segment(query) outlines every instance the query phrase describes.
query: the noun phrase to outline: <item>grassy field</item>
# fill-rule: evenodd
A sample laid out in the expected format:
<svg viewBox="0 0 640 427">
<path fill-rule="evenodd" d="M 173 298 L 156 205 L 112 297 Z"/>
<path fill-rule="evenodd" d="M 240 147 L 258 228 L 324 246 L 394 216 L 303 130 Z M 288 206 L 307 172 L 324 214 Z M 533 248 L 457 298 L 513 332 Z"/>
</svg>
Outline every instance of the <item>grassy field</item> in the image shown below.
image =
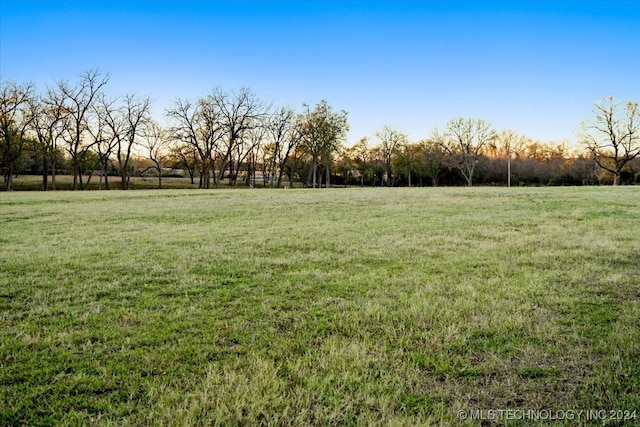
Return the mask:
<svg viewBox="0 0 640 427">
<path fill-rule="evenodd" d="M 619 188 L 501 188 L 171 191 L 28 193 L 0 193 L 0 425 L 532 425 L 532 421 L 492 417 L 488 410 L 608 411 L 593 419 L 555 420 L 558 425 L 640 425 L 640 187 Z M 474 410 L 482 410 L 483 421 L 471 419 Z"/>
</svg>

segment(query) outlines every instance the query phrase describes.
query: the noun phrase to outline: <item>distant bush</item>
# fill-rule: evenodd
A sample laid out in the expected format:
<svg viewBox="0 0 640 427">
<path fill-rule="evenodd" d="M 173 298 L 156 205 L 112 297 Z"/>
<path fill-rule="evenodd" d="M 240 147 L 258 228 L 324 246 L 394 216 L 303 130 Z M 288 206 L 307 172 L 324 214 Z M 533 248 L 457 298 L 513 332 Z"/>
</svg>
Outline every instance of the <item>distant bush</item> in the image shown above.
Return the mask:
<svg viewBox="0 0 640 427">
<path fill-rule="evenodd" d="M 583 181 L 573 175 L 568 173 L 565 173 L 560 175 L 554 176 L 549 180 L 548 185 L 551 186 L 578 186 L 583 185 Z"/>
<path fill-rule="evenodd" d="M 602 185 L 612 185 L 613 183 L 613 177 L 609 174 L 603 176 L 599 179 L 599 183 Z"/>
<path fill-rule="evenodd" d="M 628 170 L 622 170 L 620 173 L 620 184 L 628 185 L 632 184 L 634 180 L 634 176 L 632 172 Z"/>
</svg>

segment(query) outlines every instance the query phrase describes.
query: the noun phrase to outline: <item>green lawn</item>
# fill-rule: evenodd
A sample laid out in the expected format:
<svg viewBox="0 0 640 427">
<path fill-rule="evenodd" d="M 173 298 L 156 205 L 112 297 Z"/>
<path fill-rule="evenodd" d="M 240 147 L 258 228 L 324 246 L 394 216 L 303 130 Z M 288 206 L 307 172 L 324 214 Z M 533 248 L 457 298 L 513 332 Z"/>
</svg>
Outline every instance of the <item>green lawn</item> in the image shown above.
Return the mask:
<svg viewBox="0 0 640 427">
<path fill-rule="evenodd" d="M 0 193 L 0 425 L 447 425 L 481 425 L 478 420 L 456 418 L 459 410 L 616 410 L 636 412 L 637 420 L 608 420 L 605 425 L 640 425 L 640 187 L 601 188 L 463 188 L 291 190 L 146 190 L 123 192 Z M 485 420 L 482 425 L 531 425 L 531 420 L 503 420 Z M 572 420 L 566 425 L 603 425 L 603 420 Z"/>
</svg>

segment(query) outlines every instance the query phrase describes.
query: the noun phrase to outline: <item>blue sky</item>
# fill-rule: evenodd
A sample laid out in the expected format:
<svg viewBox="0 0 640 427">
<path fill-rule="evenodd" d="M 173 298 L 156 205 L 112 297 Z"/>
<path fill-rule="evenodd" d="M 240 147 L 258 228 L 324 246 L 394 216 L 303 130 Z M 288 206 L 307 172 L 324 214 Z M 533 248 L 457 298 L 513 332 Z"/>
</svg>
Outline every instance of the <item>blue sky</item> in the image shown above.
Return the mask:
<svg viewBox="0 0 640 427">
<path fill-rule="evenodd" d="M 0 73 L 2 80 L 31 81 L 42 89 L 60 79 L 74 80 L 81 73 L 95 66 L 112 77 L 106 91 L 114 95 L 135 92 L 155 99 L 154 113 L 159 120 L 176 97 L 197 98 L 218 87 L 229 90 L 248 87 L 266 101 L 299 109 L 303 102 L 314 104 L 325 98 L 336 109 L 346 109 L 351 127 L 349 144 L 367 135 L 375 142 L 375 131 L 388 124 L 407 132 L 412 141 L 427 137 L 434 127 L 444 127 L 449 118 L 461 117 L 488 119 L 498 130 L 509 128 L 543 142 L 573 142 L 581 120 L 590 118 L 594 102 L 606 95 L 640 101 L 640 1 L 408 1 L 358 0 L 238 1 L 0 0 Z"/>
</svg>

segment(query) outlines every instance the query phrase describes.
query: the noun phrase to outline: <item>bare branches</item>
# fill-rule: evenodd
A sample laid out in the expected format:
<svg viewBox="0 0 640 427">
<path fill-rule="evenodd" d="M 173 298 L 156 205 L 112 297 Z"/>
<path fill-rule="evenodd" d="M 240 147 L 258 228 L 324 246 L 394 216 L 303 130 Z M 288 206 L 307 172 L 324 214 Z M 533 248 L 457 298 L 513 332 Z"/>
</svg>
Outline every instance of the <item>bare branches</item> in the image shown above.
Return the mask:
<svg viewBox="0 0 640 427">
<path fill-rule="evenodd" d="M 235 154 L 239 147 L 243 143 L 247 132 L 259 125 L 262 119 L 266 117 L 269 107 L 260 100 L 250 89 L 244 88 L 237 92 L 223 92 L 220 88 L 216 88 L 207 98 L 218 114 L 218 123 L 225 135 L 222 141 L 224 145 L 222 152 L 223 160 L 223 166 L 220 170 L 216 185 L 220 182 L 225 169 L 229 166 L 229 185 L 235 186 L 238 174 L 237 168 L 238 158 Z"/>
<path fill-rule="evenodd" d="M 214 177 L 215 186 L 219 185 L 228 168 L 230 184 L 235 185 L 240 164 L 246 157 L 246 151 L 251 149 L 250 132 L 263 125 L 263 120 L 267 114 L 269 108 L 248 89 L 242 89 L 238 92 L 225 92 L 218 88 L 206 97 L 200 98 L 194 103 L 178 99 L 173 107 L 166 112 L 172 124 L 171 133 L 174 140 L 178 140 L 195 148 L 199 154 L 201 174 L 205 176 L 200 187 L 209 188 L 210 176 Z M 218 160 L 217 173 L 215 169 Z"/>
<path fill-rule="evenodd" d="M 159 124 L 153 120 L 150 120 L 145 123 L 143 135 L 142 144 L 146 149 L 149 158 L 153 164 L 151 168 L 156 169 L 158 176 L 158 188 L 162 189 L 162 168 L 167 156 L 166 150 L 169 141 L 167 132 L 165 129 L 161 128 Z"/>
<path fill-rule="evenodd" d="M 198 163 L 201 179 L 200 184 L 201 188 L 210 188 L 210 177 L 214 175 L 215 157 L 220 141 L 224 134 L 219 118 L 219 113 L 209 97 L 198 99 L 196 103 L 180 99 L 176 100 L 173 108 L 166 111 L 172 125 L 169 129 L 169 138 L 186 144 L 198 153 Z"/>
<path fill-rule="evenodd" d="M 637 102 L 627 101 L 624 108 L 624 112 L 619 111 L 621 104 L 609 95 L 602 100 L 595 103 L 593 122 L 582 124 L 581 141 L 590 152 L 599 167 L 613 174 L 613 185 L 618 185 L 622 169 L 631 161 L 640 155 L 640 115 Z"/>
<path fill-rule="evenodd" d="M 268 132 L 272 139 L 273 145 L 273 150 L 269 168 L 270 175 L 274 175 L 277 165 L 278 173 L 278 177 L 276 183 L 277 187 L 280 187 L 285 167 L 290 155 L 297 146 L 300 141 L 302 136 L 295 111 L 289 107 L 281 107 L 272 114 L 269 119 L 267 125 Z M 271 185 L 274 179 L 270 179 Z"/>
<path fill-rule="evenodd" d="M 510 183 L 512 160 L 518 184 L 527 183 L 543 167 L 550 172 L 535 182 L 566 182 L 567 146 L 530 140 L 510 130 L 497 134 L 488 122 L 477 119 L 456 118 L 449 121 L 442 132 L 435 130 L 427 140 L 410 145 L 406 134 L 390 126 L 384 126 L 375 133 L 379 144 L 370 150 L 364 140 L 351 150 L 340 150 L 349 130 L 346 111 L 336 111 L 324 100 L 315 105 L 303 104 L 300 112 L 286 106 L 274 110 L 246 87 L 233 92 L 217 88 L 193 101 L 178 99 L 166 112 L 167 125 L 162 132 L 151 120 L 151 100 L 131 93 L 109 100 L 103 89 L 110 79 L 96 68 L 81 74 L 73 84 L 63 79 L 42 95 L 34 94 L 32 85 L 20 86 L 1 81 L 0 156 L 4 188 L 11 188 L 11 177 L 26 170 L 43 174 L 43 189 L 47 189 L 48 175 L 55 177 L 57 163 L 65 174 L 74 173 L 73 189 L 83 189 L 82 175 L 93 175 L 99 165 L 106 185 L 108 173 L 119 172 L 123 189 L 128 188 L 131 175 L 152 163 L 161 174 L 161 152 L 166 143 L 174 143 L 173 166 L 188 171 L 191 178 L 199 176 L 201 188 L 210 188 L 211 180 L 217 188 L 226 176 L 231 187 L 239 180 L 251 181 L 251 175 L 261 171 L 265 183 L 279 187 L 284 173 L 290 178 L 307 175 L 307 186 L 329 186 L 332 179 L 352 181 L 360 168 L 360 185 L 365 185 L 365 179 L 375 185 L 412 185 L 415 179 L 430 178 L 435 185 L 441 177 L 446 184 L 463 182 Z M 637 102 L 619 103 L 611 96 L 595 103 L 593 119 L 582 126 L 581 140 L 587 149 L 577 156 L 591 170 L 589 177 L 575 182 L 592 183 L 606 171 L 614 175 L 614 184 L 636 176 L 640 159 L 640 114 Z M 146 165 L 139 168 L 137 158 L 146 156 Z"/>
<path fill-rule="evenodd" d="M 300 126 L 302 137 L 302 144 L 311 156 L 313 164 L 312 169 L 312 184 L 315 189 L 317 185 L 317 170 L 319 158 L 323 158 L 327 180 L 326 184 L 328 188 L 330 184 L 328 181 L 331 157 L 336 150 L 340 147 L 348 131 L 347 115 L 346 111 L 334 112 L 329 104 L 324 99 L 312 110 L 308 104 L 304 104 L 304 111 L 300 119 Z"/>
<path fill-rule="evenodd" d="M 436 130 L 433 137 L 454 160 L 456 165 L 467 181 L 468 186 L 472 186 L 475 168 L 483 149 L 493 143 L 497 137 L 496 131 L 491 127 L 490 123 L 480 119 L 470 119 L 459 118 L 453 119 L 448 122 L 445 134 L 439 134 Z"/>
<path fill-rule="evenodd" d="M 151 103 L 150 98 L 146 97 L 140 98 L 134 94 L 127 94 L 123 99 L 123 105 L 119 108 L 120 122 L 123 126 L 121 130 L 123 133 L 122 137 L 117 138 L 117 158 L 121 179 L 121 186 L 123 190 L 128 189 L 130 178 L 129 163 L 131 159 L 132 152 L 137 144 L 138 137 L 142 137 L 144 130 L 144 126 L 151 120 L 150 115 L 150 109 Z"/>
<path fill-rule="evenodd" d="M 29 114 L 29 105 L 34 95 L 34 89 L 33 85 L 29 83 L 22 86 L 11 82 L 4 82 L 0 88 L 0 168 L 2 169 L 3 181 L 3 190 L 12 190 L 13 177 L 17 169 L 18 163 L 25 145 L 25 134 L 33 119 L 33 115 Z"/>
<path fill-rule="evenodd" d="M 64 105 L 67 112 L 67 118 L 64 135 L 64 139 L 66 144 L 66 149 L 72 159 L 74 180 L 73 181 L 73 189 L 82 188 L 81 164 L 85 156 L 91 145 L 84 144 L 84 135 L 88 130 L 88 116 L 102 89 L 107 83 L 109 79 L 109 75 L 103 77 L 98 69 L 92 69 L 82 74 L 78 83 L 74 86 L 70 86 L 67 81 L 62 80 L 57 83 L 57 89 L 64 101 Z"/>
<path fill-rule="evenodd" d="M 382 152 L 385 158 L 386 174 L 386 186 L 393 186 L 394 180 L 392 174 L 391 161 L 392 157 L 400 147 L 408 142 L 408 138 L 407 135 L 394 128 L 385 125 L 382 129 L 375 133 L 380 141 Z"/>
</svg>

